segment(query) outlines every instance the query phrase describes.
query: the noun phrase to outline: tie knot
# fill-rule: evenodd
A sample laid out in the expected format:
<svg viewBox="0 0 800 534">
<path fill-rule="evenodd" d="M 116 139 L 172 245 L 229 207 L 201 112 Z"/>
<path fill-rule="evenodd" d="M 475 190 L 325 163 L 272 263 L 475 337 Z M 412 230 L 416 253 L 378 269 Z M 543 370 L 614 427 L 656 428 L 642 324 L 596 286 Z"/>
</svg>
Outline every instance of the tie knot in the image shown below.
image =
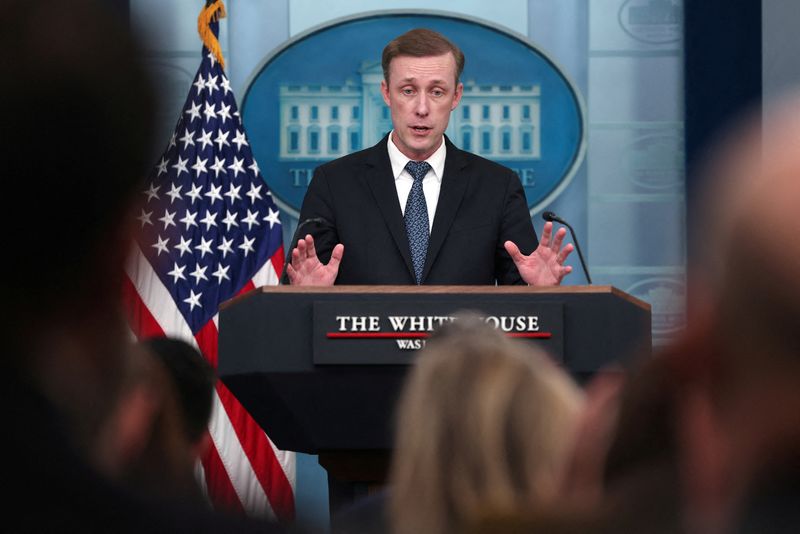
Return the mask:
<svg viewBox="0 0 800 534">
<path fill-rule="evenodd" d="M 425 161 L 409 161 L 406 166 L 406 168 L 410 174 L 411 174 L 415 181 L 420 181 L 424 178 L 427 173 L 431 168 L 430 164 Z"/>
</svg>

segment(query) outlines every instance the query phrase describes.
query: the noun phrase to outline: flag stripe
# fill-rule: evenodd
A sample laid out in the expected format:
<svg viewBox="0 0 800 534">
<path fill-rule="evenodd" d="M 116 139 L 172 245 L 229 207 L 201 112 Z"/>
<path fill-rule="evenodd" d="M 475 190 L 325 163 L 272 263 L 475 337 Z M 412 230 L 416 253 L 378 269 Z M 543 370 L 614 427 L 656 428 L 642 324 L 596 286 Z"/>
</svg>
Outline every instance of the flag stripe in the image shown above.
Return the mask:
<svg viewBox="0 0 800 534">
<path fill-rule="evenodd" d="M 214 503 L 217 508 L 236 513 L 244 513 L 244 508 L 239 497 L 235 491 L 212 437 L 208 447 L 202 459 L 204 469 L 205 479 L 209 494 L 215 495 Z"/>
</svg>

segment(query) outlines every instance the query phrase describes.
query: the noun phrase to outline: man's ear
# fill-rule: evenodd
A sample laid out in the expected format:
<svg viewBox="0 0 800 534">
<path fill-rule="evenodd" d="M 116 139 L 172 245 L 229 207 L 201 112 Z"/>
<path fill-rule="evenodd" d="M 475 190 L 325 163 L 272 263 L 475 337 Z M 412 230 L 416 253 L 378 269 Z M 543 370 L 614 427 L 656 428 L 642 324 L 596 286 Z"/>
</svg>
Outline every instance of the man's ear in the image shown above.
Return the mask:
<svg viewBox="0 0 800 534">
<path fill-rule="evenodd" d="M 391 107 L 390 98 L 390 94 L 388 85 L 385 79 L 384 78 L 381 82 L 381 93 L 383 97 L 383 99 L 387 106 Z"/>
<path fill-rule="evenodd" d="M 455 90 L 454 99 L 451 109 L 452 112 L 456 107 L 457 107 L 460 102 L 461 98 L 463 94 L 463 83 L 459 82 Z"/>
</svg>

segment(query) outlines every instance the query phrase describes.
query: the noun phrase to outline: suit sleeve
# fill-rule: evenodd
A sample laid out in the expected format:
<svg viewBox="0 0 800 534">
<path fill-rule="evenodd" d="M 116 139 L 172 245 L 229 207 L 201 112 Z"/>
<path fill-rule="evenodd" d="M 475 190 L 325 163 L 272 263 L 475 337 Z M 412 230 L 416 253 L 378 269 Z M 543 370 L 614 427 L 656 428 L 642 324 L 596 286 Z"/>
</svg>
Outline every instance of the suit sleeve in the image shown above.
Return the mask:
<svg viewBox="0 0 800 534">
<path fill-rule="evenodd" d="M 514 284 L 521 285 L 525 283 L 522 279 L 513 261 L 504 248 L 505 241 L 510 240 L 518 246 L 523 254 L 529 255 L 538 245 L 538 240 L 533 227 L 524 190 L 518 177 L 514 172 L 509 170 L 506 191 L 501 218 L 500 231 L 496 252 L 495 269 L 497 284 L 508 285 Z"/>
<path fill-rule="evenodd" d="M 303 201 L 298 224 L 309 219 L 316 218 L 325 219 L 322 223 L 311 222 L 301 231 L 300 236 L 311 234 L 314 239 L 317 256 L 322 263 L 327 263 L 330 259 L 332 249 L 339 241 L 336 225 L 336 214 L 333 197 L 328 180 L 322 167 L 318 167 L 315 171 Z M 293 242 L 292 249 L 297 245 Z"/>
</svg>

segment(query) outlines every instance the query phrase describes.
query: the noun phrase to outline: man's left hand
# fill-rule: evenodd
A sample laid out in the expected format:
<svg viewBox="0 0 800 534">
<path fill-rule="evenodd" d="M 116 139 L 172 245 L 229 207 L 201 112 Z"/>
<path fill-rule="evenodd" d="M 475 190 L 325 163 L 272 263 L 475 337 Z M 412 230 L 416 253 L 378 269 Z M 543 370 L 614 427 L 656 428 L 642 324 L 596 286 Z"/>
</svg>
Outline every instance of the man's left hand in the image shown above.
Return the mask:
<svg viewBox="0 0 800 534">
<path fill-rule="evenodd" d="M 514 262 L 523 280 L 528 284 L 534 286 L 554 286 L 559 285 L 565 276 L 571 272 L 571 266 L 563 266 L 564 262 L 574 248 L 572 244 L 568 244 L 562 248 L 561 246 L 567 230 L 562 227 L 553 235 L 553 222 L 545 222 L 539 246 L 528 256 L 524 255 L 513 241 L 505 241 L 504 246 Z"/>
</svg>

